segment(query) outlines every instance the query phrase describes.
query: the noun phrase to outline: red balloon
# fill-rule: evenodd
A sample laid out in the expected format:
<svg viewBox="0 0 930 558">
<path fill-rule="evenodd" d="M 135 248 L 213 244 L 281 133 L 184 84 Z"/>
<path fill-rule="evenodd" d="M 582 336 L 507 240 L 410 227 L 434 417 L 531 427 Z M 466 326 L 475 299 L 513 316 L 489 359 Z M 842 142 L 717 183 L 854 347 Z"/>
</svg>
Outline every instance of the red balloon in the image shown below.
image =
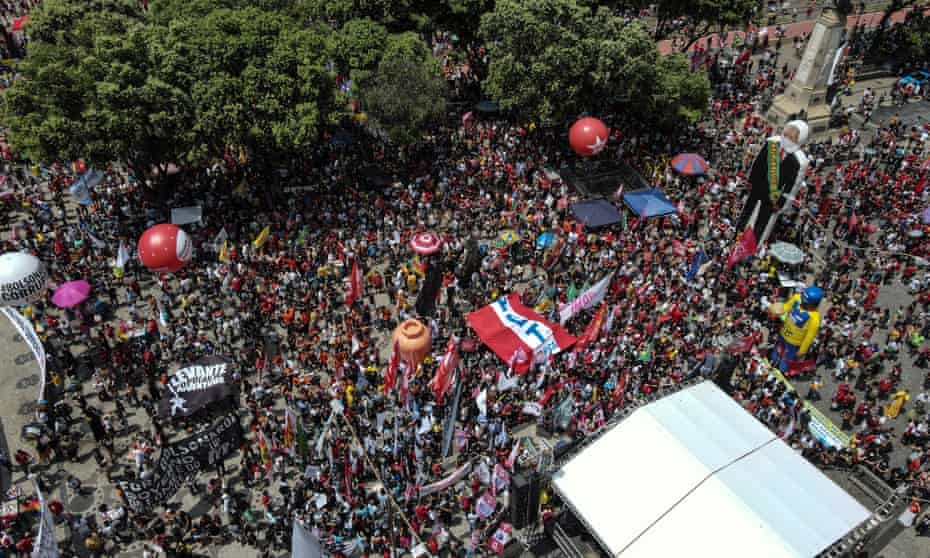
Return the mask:
<svg viewBox="0 0 930 558">
<path fill-rule="evenodd" d="M 606 147 L 609 135 L 609 130 L 605 124 L 599 119 L 591 117 L 586 117 L 580 119 L 573 124 L 569 132 L 569 141 L 572 148 L 577 154 L 587 158 L 598 154 Z"/>
<path fill-rule="evenodd" d="M 158 273 L 166 272 L 173 273 L 183 268 L 192 257 L 192 243 L 189 236 L 178 226 L 171 224 L 160 224 L 147 229 L 140 238 L 138 244 L 139 257 L 143 265 L 151 271 Z"/>
</svg>

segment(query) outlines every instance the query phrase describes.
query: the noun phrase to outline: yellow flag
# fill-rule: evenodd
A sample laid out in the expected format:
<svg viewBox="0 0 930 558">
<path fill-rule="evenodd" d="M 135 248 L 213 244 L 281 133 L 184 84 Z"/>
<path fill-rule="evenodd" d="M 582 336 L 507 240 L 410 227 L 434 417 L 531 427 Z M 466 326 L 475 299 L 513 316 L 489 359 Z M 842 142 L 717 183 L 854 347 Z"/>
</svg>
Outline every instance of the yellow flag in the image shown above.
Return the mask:
<svg viewBox="0 0 930 558">
<path fill-rule="evenodd" d="M 229 263 L 228 242 L 227 240 L 224 240 L 219 253 L 218 260 L 222 263 Z"/>
<path fill-rule="evenodd" d="M 257 249 L 262 247 L 266 242 L 270 234 L 270 226 L 266 226 L 253 241 L 253 246 Z"/>
</svg>

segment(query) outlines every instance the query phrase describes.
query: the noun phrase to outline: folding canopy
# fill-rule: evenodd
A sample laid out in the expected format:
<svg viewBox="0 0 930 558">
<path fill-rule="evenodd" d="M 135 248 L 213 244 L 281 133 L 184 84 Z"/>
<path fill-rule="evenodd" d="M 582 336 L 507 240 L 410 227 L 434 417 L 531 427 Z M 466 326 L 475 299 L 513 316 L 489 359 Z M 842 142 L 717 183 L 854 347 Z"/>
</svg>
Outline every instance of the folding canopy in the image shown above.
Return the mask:
<svg viewBox="0 0 930 558">
<path fill-rule="evenodd" d="M 660 217 L 677 213 L 677 207 L 659 190 L 655 188 L 648 188 L 624 193 L 623 197 L 626 205 L 639 217 Z"/>
<path fill-rule="evenodd" d="M 571 210 L 576 220 L 583 224 L 589 229 L 596 229 L 612 225 L 621 222 L 621 215 L 613 204 L 603 199 L 594 199 L 576 203 L 571 206 Z"/>
<path fill-rule="evenodd" d="M 713 382 L 703 382 L 640 408 L 587 446 L 553 476 L 553 487 L 610 556 L 648 558 L 667 556 L 764 557 L 809 557 L 817 555 L 868 518 L 871 513 L 719 389 Z"/>
</svg>

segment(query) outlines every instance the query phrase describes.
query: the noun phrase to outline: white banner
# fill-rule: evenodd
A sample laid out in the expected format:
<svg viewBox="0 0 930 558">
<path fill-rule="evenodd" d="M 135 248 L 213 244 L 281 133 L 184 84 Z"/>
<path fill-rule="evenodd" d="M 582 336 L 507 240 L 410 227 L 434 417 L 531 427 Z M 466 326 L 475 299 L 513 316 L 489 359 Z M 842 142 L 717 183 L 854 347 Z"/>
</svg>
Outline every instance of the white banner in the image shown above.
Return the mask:
<svg viewBox="0 0 930 558">
<path fill-rule="evenodd" d="M 40 517 L 38 533 L 33 545 L 33 549 L 31 558 L 58 558 L 59 555 L 57 542 L 55 536 L 55 527 L 53 518 L 47 506 L 38 484 L 34 480 L 35 491 L 40 503 Z"/>
<path fill-rule="evenodd" d="M 321 543 L 317 536 L 294 520 L 292 534 L 292 552 L 290 556 L 304 558 L 323 558 L 323 551 Z"/>
<path fill-rule="evenodd" d="M 560 323 L 564 325 L 568 320 L 579 312 L 589 308 L 599 303 L 606 295 L 607 289 L 610 284 L 613 274 L 613 272 L 582 293 L 572 301 L 562 306 L 559 311 L 560 317 Z"/>
<path fill-rule="evenodd" d="M 173 208 L 171 211 L 171 223 L 175 225 L 184 225 L 192 223 L 202 223 L 202 206 L 189 206 L 187 207 Z"/>
<path fill-rule="evenodd" d="M 39 369 L 40 385 L 39 395 L 37 399 L 45 399 L 46 356 L 42 343 L 31 323 L 15 309 L 10 307 L 2 307 L 0 310 L 8 318 L 19 334 L 29 346 L 38 364 Z"/>
<path fill-rule="evenodd" d="M 445 490 L 453 486 L 464 478 L 471 470 L 472 464 L 469 462 L 459 468 L 445 478 L 431 484 L 421 487 L 419 493 L 420 497 L 423 497 L 438 491 Z"/>
</svg>

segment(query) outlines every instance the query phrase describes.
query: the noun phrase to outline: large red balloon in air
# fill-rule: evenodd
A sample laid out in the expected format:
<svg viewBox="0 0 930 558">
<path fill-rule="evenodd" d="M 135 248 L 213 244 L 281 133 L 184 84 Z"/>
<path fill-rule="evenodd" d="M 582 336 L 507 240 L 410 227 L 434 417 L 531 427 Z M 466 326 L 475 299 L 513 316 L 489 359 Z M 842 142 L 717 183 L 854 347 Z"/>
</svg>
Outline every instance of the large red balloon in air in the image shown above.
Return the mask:
<svg viewBox="0 0 930 558">
<path fill-rule="evenodd" d="M 192 243 L 189 236 L 178 226 L 171 224 L 160 224 L 147 229 L 140 238 L 138 244 L 139 257 L 144 266 L 151 271 L 158 273 L 173 273 L 184 267 L 192 257 Z"/>
<path fill-rule="evenodd" d="M 569 141 L 572 148 L 578 155 L 585 157 L 590 157 L 599 154 L 606 146 L 609 135 L 609 131 L 607 127 L 601 120 L 591 117 L 586 117 L 580 119 L 573 124 L 569 132 Z"/>
</svg>

